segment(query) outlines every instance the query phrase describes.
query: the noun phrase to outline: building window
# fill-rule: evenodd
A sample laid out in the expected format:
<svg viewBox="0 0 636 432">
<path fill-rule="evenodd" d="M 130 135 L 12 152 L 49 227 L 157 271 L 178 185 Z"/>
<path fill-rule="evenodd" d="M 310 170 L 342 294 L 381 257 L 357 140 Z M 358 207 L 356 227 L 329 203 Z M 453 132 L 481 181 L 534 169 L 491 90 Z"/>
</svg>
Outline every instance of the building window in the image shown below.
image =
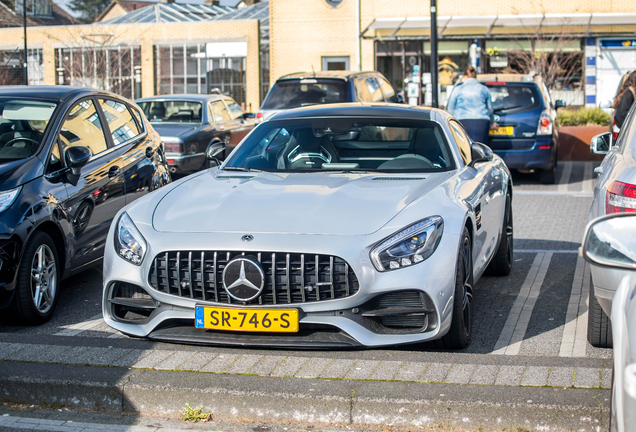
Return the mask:
<svg viewBox="0 0 636 432">
<path fill-rule="evenodd" d="M 189 93 L 193 94 L 208 94 L 217 92 L 228 95 L 240 103 L 244 103 L 246 99 L 246 57 L 220 57 L 210 58 L 206 57 L 206 43 L 198 44 L 183 44 L 161 45 L 155 46 L 155 94 L 160 95 Z"/>
<path fill-rule="evenodd" d="M 27 15 L 30 15 L 44 17 L 52 17 L 52 4 L 51 0 L 26 0 Z M 15 10 L 17 14 L 22 14 L 23 10 L 24 0 L 15 0 Z"/>
<path fill-rule="evenodd" d="M 322 71 L 340 70 L 350 70 L 350 60 L 349 56 L 342 56 L 338 57 L 322 57 Z"/>
<path fill-rule="evenodd" d="M 17 50 L 0 50 L 0 85 L 24 85 L 24 74 L 22 66 L 22 62 L 23 50 L 15 49 Z M 42 49 L 27 49 L 27 61 L 29 85 L 44 85 L 44 67 Z"/>
<path fill-rule="evenodd" d="M 113 46 L 115 47 L 87 48 L 61 48 L 56 50 L 56 65 L 58 76 L 57 83 L 61 85 L 69 85 L 87 87 L 110 91 L 131 99 L 141 97 L 140 90 L 140 83 L 135 83 L 135 68 L 141 67 L 141 51 L 139 46 Z"/>
</svg>

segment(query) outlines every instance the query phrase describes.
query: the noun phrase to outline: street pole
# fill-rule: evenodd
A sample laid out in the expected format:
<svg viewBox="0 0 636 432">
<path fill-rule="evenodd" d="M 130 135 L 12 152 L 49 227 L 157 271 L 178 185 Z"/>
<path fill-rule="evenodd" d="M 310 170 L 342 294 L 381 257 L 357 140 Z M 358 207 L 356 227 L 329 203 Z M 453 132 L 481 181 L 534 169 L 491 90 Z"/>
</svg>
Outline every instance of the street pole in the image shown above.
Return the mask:
<svg viewBox="0 0 636 432">
<path fill-rule="evenodd" d="M 431 75 L 432 99 L 432 107 L 438 108 L 438 61 L 437 20 L 436 0 L 431 0 L 430 5 L 430 10 L 431 24 L 430 28 L 431 34 Z"/>
<path fill-rule="evenodd" d="M 24 76 L 24 85 L 28 85 L 28 79 L 27 56 L 27 11 L 26 0 L 23 0 L 23 20 L 24 42 L 23 62 Z"/>
</svg>

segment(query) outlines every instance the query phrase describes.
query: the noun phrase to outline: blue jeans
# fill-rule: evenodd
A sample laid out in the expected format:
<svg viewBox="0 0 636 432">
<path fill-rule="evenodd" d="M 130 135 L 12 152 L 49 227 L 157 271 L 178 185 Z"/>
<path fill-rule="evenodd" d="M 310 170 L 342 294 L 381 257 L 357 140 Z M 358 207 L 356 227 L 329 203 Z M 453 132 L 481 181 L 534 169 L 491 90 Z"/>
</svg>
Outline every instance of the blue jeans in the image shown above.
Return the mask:
<svg viewBox="0 0 636 432">
<path fill-rule="evenodd" d="M 490 120 L 459 120 L 466 132 L 471 138 L 474 142 L 478 142 L 483 144 L 488 145 L 490 124 Z"/>
</svg>

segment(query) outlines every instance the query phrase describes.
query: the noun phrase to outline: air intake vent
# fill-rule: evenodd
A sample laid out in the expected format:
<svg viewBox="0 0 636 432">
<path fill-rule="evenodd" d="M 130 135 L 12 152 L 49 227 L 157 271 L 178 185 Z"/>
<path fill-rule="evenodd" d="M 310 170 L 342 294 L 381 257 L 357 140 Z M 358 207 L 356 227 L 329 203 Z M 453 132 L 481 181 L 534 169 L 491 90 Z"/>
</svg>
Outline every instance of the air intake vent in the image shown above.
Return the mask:
<svg viewBox="0 0 636 432">
<path fill-rule="evenodd" d="M 382 177 L 376 177 L 371 180 L 392 181 L 414 181 L 423 180 L 427 179 L 424 177 L 391 177 L 386 176 Z"/>
<path fill-rule="evenodd" d="M 250 179 L 255 177 L 256 176 L 238 175 L 219 175 L 221 176 L 217 176 L 216 179 Z"/>
</svg>

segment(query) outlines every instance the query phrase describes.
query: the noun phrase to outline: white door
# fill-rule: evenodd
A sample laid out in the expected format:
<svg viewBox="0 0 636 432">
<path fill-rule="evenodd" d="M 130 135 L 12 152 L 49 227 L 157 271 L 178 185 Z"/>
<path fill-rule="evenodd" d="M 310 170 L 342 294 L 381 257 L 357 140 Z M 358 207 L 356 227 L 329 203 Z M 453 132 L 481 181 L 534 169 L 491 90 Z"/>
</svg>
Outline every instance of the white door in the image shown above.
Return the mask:
<svg viewBox="0 0 636 432">
<path fill-rule="evenodd" d="M 626 72 L 636 70 L 636 49 L 602 49 L 600 63 L 597 70 L 597 104 L 607 100 L 612 100 L 618 88 L 621 78 Z"/>
</svg>

